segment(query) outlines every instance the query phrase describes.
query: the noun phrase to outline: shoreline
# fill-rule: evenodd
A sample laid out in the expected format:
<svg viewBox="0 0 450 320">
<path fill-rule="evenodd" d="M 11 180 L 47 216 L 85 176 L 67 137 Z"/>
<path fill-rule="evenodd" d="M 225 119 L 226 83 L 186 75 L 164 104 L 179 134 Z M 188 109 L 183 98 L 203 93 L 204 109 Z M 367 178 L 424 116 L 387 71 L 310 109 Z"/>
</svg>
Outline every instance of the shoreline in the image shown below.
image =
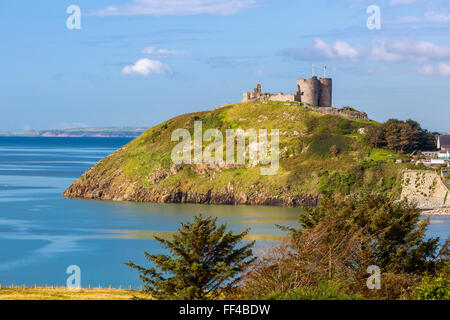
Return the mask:
<svg viewBox="0 0 450 320">
<path fill-rule="evenodd" d="M 422 216 L 435 216 L 446 217 L 450 217 L 450 208 L 448 207 L 444 208 L 428 209 L 426 209 L 422 210 L 421 215 Z"/>
</svg>

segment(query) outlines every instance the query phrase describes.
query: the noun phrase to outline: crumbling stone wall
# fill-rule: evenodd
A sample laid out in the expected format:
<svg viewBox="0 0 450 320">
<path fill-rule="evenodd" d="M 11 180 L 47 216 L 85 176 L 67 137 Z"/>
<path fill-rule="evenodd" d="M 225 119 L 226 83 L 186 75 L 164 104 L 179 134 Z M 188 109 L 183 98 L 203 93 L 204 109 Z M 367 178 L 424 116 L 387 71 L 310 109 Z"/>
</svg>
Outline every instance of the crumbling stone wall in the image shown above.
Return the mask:
<svg viewBox="0 0 450 320">
<path fill-rule="evenodd" d="M 286 94 L 282 93 L 282 92 L 278 94 L 264 93 L 261 92 L 261 85 L 257 84 L 256 88 L 251 92 L 244 92 L 244 96 L 241 102 L 245 103 L 250 102 L 256 102 L 277 101 L 287 102 L 290 101 L 295 101 L 294 98 L 294 94 Z"/>
<path fill-rule="evenodd" d="M 278 101 L 287 102 L 291 102 L 295 101 L 294 98 L 294 94 L 290 94 L 278 93 L 280 94 L 275 94 L 270 96 L 269 101 Z"/>
</svg>

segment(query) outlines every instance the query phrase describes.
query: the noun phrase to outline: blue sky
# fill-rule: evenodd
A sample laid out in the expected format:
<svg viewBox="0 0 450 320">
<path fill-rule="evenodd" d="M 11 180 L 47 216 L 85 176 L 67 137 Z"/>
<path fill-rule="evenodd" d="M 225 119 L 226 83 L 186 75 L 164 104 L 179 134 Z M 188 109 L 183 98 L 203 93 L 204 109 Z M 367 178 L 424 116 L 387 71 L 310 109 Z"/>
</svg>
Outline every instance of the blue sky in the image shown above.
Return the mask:
<svg viewBox="0 0 450 320">
<path fill-rule="evenodd" d="M 332 1 L 314 0 L 116 0 L 28 1 L 0 1 L 1 55 L 0 90 L 0 131 L 80 127 L 131 126 L 149 127 L 182 113 L 211 109 L 216 105 L 241 101 L 243 91 L 249 91 L 259 82 L 265 92 L 295 92 L 297 77 L 310 77 L 312 63 L 316 66 L 317 75 L 321 76 L 324 63 L 328 66 L 328 75 L 333 76 L 333 104 L 337 107 L 348 105 L 367 112 L 373 120 L 384 121 L 389 118 L 414 119 L 430 130 L 450 131 L 450 2 L 441 0 L 336 0 Z M 80 30 L 69 30 L 66 26 L 68 5 L 79 5 L 82 14 Z M 381 8 L 381 30 L 369 30 L 365 24 L 369 15 L 365 11 L 370 4 Z"/>
</svg>

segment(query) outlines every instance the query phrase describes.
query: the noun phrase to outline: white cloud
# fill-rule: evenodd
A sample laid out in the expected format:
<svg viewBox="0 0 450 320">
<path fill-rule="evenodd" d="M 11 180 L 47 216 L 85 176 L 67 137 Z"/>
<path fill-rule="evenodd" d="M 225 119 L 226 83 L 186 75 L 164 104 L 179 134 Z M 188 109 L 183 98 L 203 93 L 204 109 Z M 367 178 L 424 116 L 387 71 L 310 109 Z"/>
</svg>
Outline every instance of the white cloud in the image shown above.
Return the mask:
<svg viewBox="0 0 450 320">
<path fill-rule="evenodd" d="M 173 50 L 160 48 L 152 47 L 148 47 L 144 49 L 143 48 L 142 53 L 145 54 L 156 56 L 161 56 L 165 57 L 172 56 L 185 56 L 190 55 L 190 52 L 184 51 Z"/>
<path fill-rule="evenodd" d="M 446 23 L 450 22 L 450 14 L 438 13 L 437 13 L 433 11 L 430 11 L 425 13 L 425 19 L 426 21 L 442 23 Z"/>
<path fill-rule="evenodd" d="M 435 60 L 450 59 L 450 46 L 444 45 L 438 45 L 431 42 L 425 41 L 398 40 L 396 41 L 386 41 L 372 48 L 372 59 L 378 61 L 386 61 L 390 62 L 399 61 L 422 61 Z"/>
<path fill-rule="evenodd" d="M 375 46 L 372 50 L 372 59 L 377 61 L 381 61 L 390 62 L 403 60 L 400 54 L 390 52 L 386 49 L 385 45 L 380 45 L 382 46 Z"/>
<path fill-rule="evenodd" d="M 290 48 L 282 50 L 282 54 L 288 57 L 299 60 L 307 60 L 311 61 L 326 60 L 338 60 L 357 61 L 361 55 L 359 51 L 348 43 L 343 41 L 338 40 L 333 43 L 328 43 L 324 41 L 319 38 L 315 38 L 313 43 L 307 46 L 298 48 Z"/>
<path fill-rule="evenodd" d="M 392 22 L 395 23 L 415 23 L 420 22 L 420 19 L 418 17 L 414 16 L 401 16 L 403 17 L 399 17 Z"/>
<path fill-rule="evenodd" d="M 135 73 L 141 75 L 146 76 L 150 74 L 164 74 L 172 72 L 168 65 L 164 64 L 157 60 L 152 60 L 146 58 L 138 60 L 134 65 L 128 65 L 123 68 L 122 73 L 127 75 Z"/>
<path fill-rule="evenodd" d="M 434 74 L 435 71 L 433 66 L 431 65 L 425 65 L 421 67 L 418 70 L 419 73 L 425 75 L 430 75 Z"/>
<path fill-rule="evenodd" d="M 417 0 L 390 0 L 389 4 L 393 6 L 396 5 L 404 5 L 411 4 L 417 2 Z"/>
<path fill-rule="evenodd" d="M 325 58 L 331 59 L 352 60 L 357 60 L 359 57 L 359 52 L 349 44 L 343 41 L 336 41 L 332 44 L 329 44 L 322 40 L 317 37 L 314 41 L 313 47 L 318 54 Z"/>
<path fill-rule="evenodd" d="M 398 17 L 393 21 L 391 22 L 396 23 L 427 23 L 425 22 L 434 23 L 450 23 L 450 14 L 446 13 L 438 13 L 434 11 L 427 11 L 424 15 L 423 17 L 411 16 L 404 16 Z"/>
<path fill-rule="evenodd" d="M 449 76 L 450 74 L 450 65 L 446 63 L 441 62 L 437 64 L 436 69 L 434 66 L 430 65 L 425 65 L 418 69 L 418 73 L 425 75 L 438 75 Z"/>
<path fill-rule="evenodd" d="M 450 76 L 450 65 L 442 62 L 438 65 L 439 74 L 448 76 L 449 74 Z"/>
<path fill-rule="evenodd" d="M 106 7 L 94 10 L 88 11 L 86 15 L 103 16 L 128 16 L 139 15 L 162 16 L 179 16 L 203 14 L 228 15 L 234 14 L 243 10 L 255 7 L 259 0 L 132 0 L 125 4 L 116 6 L 116 5 Z"/>
</svg>

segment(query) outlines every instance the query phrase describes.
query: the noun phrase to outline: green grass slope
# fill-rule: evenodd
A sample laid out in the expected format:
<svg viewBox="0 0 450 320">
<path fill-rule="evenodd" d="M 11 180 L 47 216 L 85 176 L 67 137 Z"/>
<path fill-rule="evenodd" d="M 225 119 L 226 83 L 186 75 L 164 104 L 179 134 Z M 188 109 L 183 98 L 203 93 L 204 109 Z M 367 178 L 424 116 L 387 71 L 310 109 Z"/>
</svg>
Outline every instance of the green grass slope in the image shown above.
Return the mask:
<svg viewBox="0 0 450 320">
<path fill-rule="evenodd" d="M 317 113 L 296 103 L 270 102 L 266 103 L 241 103 L 214 110 L 180 115 L 150 129 L 91 168 L 65 191 L 64 196 L 75 198 L 89 198 L 120 201 L 161 202 L 185 202 L 227 204 L 254 204 L 295 206 L 303 202 L 313 206 L 322 192 L 337 192 L 348 194 L 364 187 L 392 189 L 396 184 L 402 165 L 392 165 L 394 160 L 403 157 L 392 152 L 384 152 L 379 149 L 373 150 L 365 141 L 360 129 L 375 125 L 376 122 L 351 120 L 344 117 Z M 194 121 L 203 121 L 203 132 L 210 128 L 219 128 L 225 137 L 225 129 L 280 129 L 280 165 L 277 175 L 262 176 L 259 167 L 208 168 L 200 165 L 187 165 L 175 166 L 171 160 L 171 150 L 179 141 L 170 141 L 173 130 L 180 128 L 188 129 L 193 137 Z M 331 146 L 337 146 L 338 153 L 330 151 Z"/>
</svg>

